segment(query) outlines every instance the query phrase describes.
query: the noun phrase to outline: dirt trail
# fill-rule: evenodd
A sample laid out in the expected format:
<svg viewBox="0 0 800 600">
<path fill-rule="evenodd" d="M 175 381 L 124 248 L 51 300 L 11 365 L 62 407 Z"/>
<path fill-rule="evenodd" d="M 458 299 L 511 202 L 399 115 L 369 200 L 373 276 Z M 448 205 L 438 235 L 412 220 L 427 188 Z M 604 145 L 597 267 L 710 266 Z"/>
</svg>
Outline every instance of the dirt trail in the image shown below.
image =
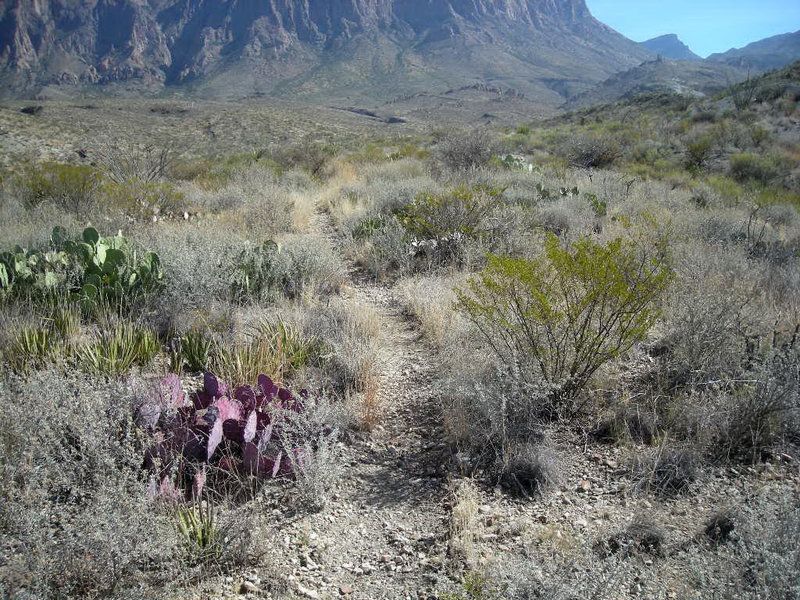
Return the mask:
<svg viewBox="0 0 800 600">
<path fill-rule="evenodd" d="M 308 519 L 304 526 L 310 528 L 311 563 L 319 568 L 300 572 L 297 578 L 302 589 L 316 590 L 322 598 L 352 589 L 352 598 L 417 598 L 430 596 L 441 571 L 448 524 L 445 450 L 441 414 L 434 385 L 437 369 L 437 354 L 423 338 L 416 322 L 405 313 L 391 286 L 369 281 L 354 265 L 350 265 L 351 276 L 347 291 L 360 302 L 374 310 L 380 321 L 382 342 L 379 356 L 380 380 L 378 395 L 381 412 L 380 423 L 372 432 L 348 447 L 343 481 L 330 507 Z M 341 244 L 329 215 L 318 210 L 310 224 L 310 234 L 319 236 L 341 251 Z"/>
</svg>

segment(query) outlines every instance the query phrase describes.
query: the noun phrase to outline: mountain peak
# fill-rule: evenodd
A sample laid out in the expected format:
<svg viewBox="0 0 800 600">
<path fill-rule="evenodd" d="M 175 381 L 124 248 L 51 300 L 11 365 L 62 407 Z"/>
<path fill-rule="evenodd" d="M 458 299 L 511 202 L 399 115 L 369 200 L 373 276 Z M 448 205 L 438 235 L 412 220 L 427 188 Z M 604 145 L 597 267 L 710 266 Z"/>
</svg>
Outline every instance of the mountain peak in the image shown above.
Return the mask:
<svg viewBox="0 0 800 600">
<path fill-rule="evenodd" d="M 666 58 L 677 60 L 702 60 L 702 58 L 696 54 L 684 43 L 679 38 L 677 34 L 672 33 L 656 37 L 640 43 L 640 45 L 649 50 Z"/>
</svg>

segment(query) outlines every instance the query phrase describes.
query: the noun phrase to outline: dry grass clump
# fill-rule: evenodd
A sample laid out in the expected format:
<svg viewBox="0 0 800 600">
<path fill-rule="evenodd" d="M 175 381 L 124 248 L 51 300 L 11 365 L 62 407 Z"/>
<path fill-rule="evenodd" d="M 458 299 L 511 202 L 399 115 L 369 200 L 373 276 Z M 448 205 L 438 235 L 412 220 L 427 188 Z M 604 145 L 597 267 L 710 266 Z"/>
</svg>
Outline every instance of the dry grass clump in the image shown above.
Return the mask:
<svg viewBox="0 0 800 600">
<path fill-rule="evenodd" d="M 453 340 L 466 334 L 467 324 L 454 309 L 456 298 L 454 288 L 465 284 L 465 277 L 461 275 L 448 276 L 408 277 L 397 282 L 395 288 L 411 314 L 418 319 L 427 338 L 439 349 L 447 348 Z"/>
<path fill-rule="evenodd" d="M 476 566 L 476 553 L 475 544 L 482 529 L 478 511 L 480 504 L 480 497 L 475 482 L 470 479 L 463 479 L 451 483 L 451 492 L 452 496 L 449 529 L 448 551 L 454 559 L 462 561 L 468 566 Z"/>
<path fill-rule="evenodd" d="M 306 334 L 320 340 L 324 347 L 324 375 L 326 384 L 341 395 L 354 394 L 362 394 L 374 401 L 380 367 L 379 356 L 381 351 L 380 326 L 376 314 L 367 306 L 357 301 L 336 298 L 326 305 L 317 304 L 304 311 L 298 317 Z"/>
</svg>

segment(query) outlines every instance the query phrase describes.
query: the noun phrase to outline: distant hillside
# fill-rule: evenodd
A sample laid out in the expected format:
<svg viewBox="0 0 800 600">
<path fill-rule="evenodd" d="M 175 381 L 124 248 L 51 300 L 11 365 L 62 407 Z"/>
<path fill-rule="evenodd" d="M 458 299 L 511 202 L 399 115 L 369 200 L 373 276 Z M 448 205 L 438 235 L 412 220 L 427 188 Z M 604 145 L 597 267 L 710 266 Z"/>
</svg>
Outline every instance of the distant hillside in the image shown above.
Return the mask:
<svg viewBox="0 0 800 600">
<path fill-rule="evenodd" d="M 782 67 L 800 59 L 800 31 L 779 35 L 764 39 L 750 44 L 740 49 L 732 49 L 726 52 L 713 54 L 708 57 L 708 61 L 722 62 L 742 67 L 749 67 L 761 72 Z"/>
<path fill-rule="evenodd" d="M 702 60 L 702 58 L 696 54 L 674 34 L 667 34 L 640 43 L 643 47 L 652 52 L 667 58 L 675 60 L 684 60 L 691 61 Z"/>
<path fill-rule="evenodd" d="M 508 89 L 532 102 L 553 106 L 611 76 L 652 57 L 652 53 L 594 19 L 583 0 L 277 0 L 267 1 L 175 0 L 8 0 L 0 3 L 0 83 L 6 94 L 57 96 L 78 92 L 112 92 L 117 94 L 170 93 L 220 99 L 234 99 L 270 96 L 345 104 L 372 101 L 384 102 L 418 93 L 440 93 L 478 84 Z"/>
<path fill-rule="evenodd" d="M 571 110 L 594 105 L 608 103 L 642 94 L 657 92 L 670 92 L 695 97 L 702 97 L 709 94 L 714 94 L 747 77 L 747 69 L 719 62 L 699 61 L 675 61 L 663 58 L 644 63 L 629 70 L 616 74 L 594 88 L 569 100 L 563 107 Z"/>
</svg>

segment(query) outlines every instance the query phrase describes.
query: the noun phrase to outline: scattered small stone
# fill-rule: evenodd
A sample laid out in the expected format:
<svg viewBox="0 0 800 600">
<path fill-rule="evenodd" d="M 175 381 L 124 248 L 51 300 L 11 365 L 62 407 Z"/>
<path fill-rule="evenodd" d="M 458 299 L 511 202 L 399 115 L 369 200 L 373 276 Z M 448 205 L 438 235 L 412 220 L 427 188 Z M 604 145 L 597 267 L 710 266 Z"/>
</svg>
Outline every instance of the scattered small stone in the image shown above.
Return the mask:
<svg viewBox="0 0 800 600">
<path fill-rule="evenodd" d="M 373 572 L 374 568 L 370 563 L 366 562 L 365 562 L 361 565 L 361 569 L 364 574 L 369 574 Z"/>
<path fill-rule="evenodd" d="M 579 518 L 574 523 L 575 526 L 579 528 L 586 528 L 588 525 L 587 519 Z"/>
<path fill-rule="evenodd" d="M 240 594 L 259 593 L 261 592 L 261 589 L 251 581 L 244 581 L 240 587 Z"/>
<path fill-rule="evenodd" d="M 353 590 L 352 586 L 347 584 L 346 584 L 339 586 L 339 591 L 340 595 L 347 596 L 352 594 Z"/>
<path fill-rule="evenodd" d="M 317 591 L 310 589 L 298 584 L 297 587 L 297 593 L 302 596 L 309 599 L 314 600 L 319 600 L 319 595 Z"/>
</svg>

